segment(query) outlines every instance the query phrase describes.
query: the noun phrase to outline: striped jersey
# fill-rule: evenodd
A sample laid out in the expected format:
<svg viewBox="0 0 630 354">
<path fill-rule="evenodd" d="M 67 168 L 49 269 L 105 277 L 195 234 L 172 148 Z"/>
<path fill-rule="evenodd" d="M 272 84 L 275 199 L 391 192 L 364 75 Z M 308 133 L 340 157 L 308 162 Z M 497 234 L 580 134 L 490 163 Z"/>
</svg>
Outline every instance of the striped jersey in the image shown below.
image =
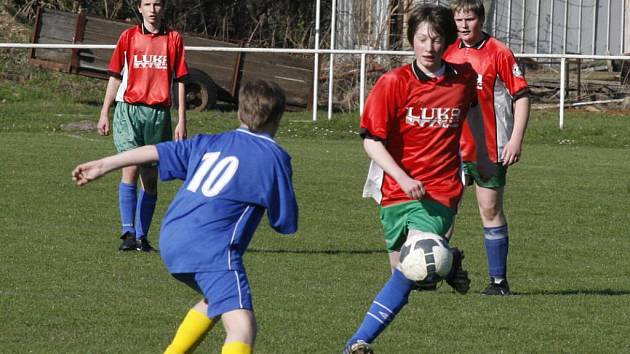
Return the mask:
<svg viewBox="0 0 630 354">
<path fill-rule="evenodd" d="M 529 93 L 528 84 L 511 50 L 498 40 L 484 33 L 484 38 L 474 46 L 468 47 L 459 39 L 446 50 L 443 57 L 450 62 L 457 63 L 469 63 L 477 73 L 476 81 L 480 106 L 484 119 L 484 129 L 489 158 L 494 162 L 499 162 L 504 147 L 510 139 L 514 124 L 513 101 L 518 98 Z M 465 124 L 464 131 L 462 135 L 462 156 L 465 162 L 476 161 L 474 142 L 468 124 Z"/>
<path fill-rule="evenodd" d="M 367 100 L 360 124 L 362 137 L 382 141 L 389 153 L 400 167 L 411 177 L 422 182 L 426 190 L 425 198 L 434 200 L 448 207 L 455 209 L 463 191 L 459 142 L 463 125 L 469 108 L 477 103 L 475 80 L 476 75 L 469 65 L 445 64 L 444 74 L 435 78 L 430 78 L 420 70 L 415 62 L 398 68 L 383 75 L 374 86 Z M 404 192 L 392 177 L 381 171 L 382 180 L 374 179 L 382 197 L 379 204 L 386 206 L 412 200 Z M 368 181 L 375 175 L 371 172 Z"/>
<path fill-rule="evenodd" d="M 122 80 L 121 84 L 116 97 L 116 101 L 142 105 L 171 107 L 171 86 L 173 79 L 179 80 L 188 75 L 188 71 L 185 60 L 184 47 L 182 36 L 177 32 L 162 27 L 158 33 L 150 33 L 142 24 L 123 31 L 118 41 L 108 67 L 109 74 Z"/>
<path fill-rule="evenodd" d="M 252 133 L 244 128 L 215 135 L 198 135 L 189 140 L 156 144 L 159 156 L 159 175 L 162 180 L 180 179 L 184 181 L 165 214 L 160 233 L 160 254 L 169 272 L 178 273 L 232 270 L 244 270 L 242 258 L 265 212 L 272 228 L 283 234 L 295 233 L 297 229 L 298 208 L 292 183 L 292 169 L 289 155 L 268 135 Z"/>
</svg>

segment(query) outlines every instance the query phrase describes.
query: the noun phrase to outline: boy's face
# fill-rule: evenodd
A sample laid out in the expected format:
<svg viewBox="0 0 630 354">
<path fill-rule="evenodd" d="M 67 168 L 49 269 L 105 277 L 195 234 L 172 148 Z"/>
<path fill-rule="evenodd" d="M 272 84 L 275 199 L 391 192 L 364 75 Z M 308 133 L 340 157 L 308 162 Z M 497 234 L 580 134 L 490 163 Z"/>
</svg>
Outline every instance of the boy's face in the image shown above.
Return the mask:
<svg viewBox="0 0 630 354">
<path fill-rule="evenodd" d="M 138 9 L 142 15 L 145 25 L 151 25 L 155 27 L 159 27 L 161 23 L 162 12 L 162 8 L 163 9 L 161 0 L 141 0 Z"/>
<path fill-rule="evenodd" d="M 413 40 L 413 46 L 417 64 L 424 71 L 436 72 L 440 68 L 442 55 L 446 48 L 446 42 L 443 36 L 436 32 L 430 24 L 426 22 L 421 22 L 417 28 Z"/>
<path fill-rule="evenodd" d="M 467 45 L 473 45 L 477 43 L 482 37 L 482 29 L 483 21 L 472 11 L 458 11 L 454 13 L 454 19 L 457 26 L 458 34 L 459 38 Z"/>
</svg>

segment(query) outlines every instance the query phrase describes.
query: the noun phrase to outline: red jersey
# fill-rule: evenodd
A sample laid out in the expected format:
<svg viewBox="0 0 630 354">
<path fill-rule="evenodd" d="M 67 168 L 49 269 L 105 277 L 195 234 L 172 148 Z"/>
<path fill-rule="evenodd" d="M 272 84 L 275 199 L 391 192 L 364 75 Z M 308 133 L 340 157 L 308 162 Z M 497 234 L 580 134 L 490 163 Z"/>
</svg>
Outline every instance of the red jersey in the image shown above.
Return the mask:
<svg viewBox="0 0 630 354">
<path fill-rule="evenodd" d="M 450 46 L 443 55 L 444 59 L 454 63 L 469 63 L 478 74 L 476 81 L 481 110 L 484 118 L 484 130 L 489 157 L 494 163 L 499 162 L 504 147 L 510 139 L 514 126 L 513 100 L 529 93 L 528 83 L 524 77 L 511 50 L 498 40 L 484 33 L 484 38 L 477 44 L 471 47 L 466 47 L 460 39 Z M 474 143 L 468 124 L 465 124 L 461 142 L 463 159 L 467 162 L 476 161 L 476 156 Z"/>
<path fill-rule="evenodd" d="M 453 65 L 445 63 L 445 74 L 435 78 L 428 78 L 414 63 L 390 71 L 383 75 L 374 86 L 367 100 L 360 124 L 362 137 L 382 141 L 390 154 L 400 167 L 411 177 L 422 182 L 426 191 L 425 198 L 431 199 L 455 210 L 462 194 L 463 188 L 461 176 L 461 160 L 459 154 L 459 142 L 464 121 L 470 107 L 477 104 L 477 95 L 475 85 L 475 72 L 467 65 Z M 385 173 L 380 188 L 382 196 L 381 205 L 386 206 L 412 200 L 405 193 L 393 178 Z"/>
<path fill-rule="evenodd" d="M 171 84 L 173 79 L 178 80 L 187 75 L 188 71 L 185 60 L 183 40 L 180 33 L 162 28 L 159 33 L 154 34 L 146 30 L 144 26 L 140 25 L 126 30 L 121 34 L 113 54 L 108 68 L 110 75 L 122 79 L 121 85 L 117 94 L 116 100 L 132 104 L 156 105 L 170 107 L 171 103 Z"/>
</svg>

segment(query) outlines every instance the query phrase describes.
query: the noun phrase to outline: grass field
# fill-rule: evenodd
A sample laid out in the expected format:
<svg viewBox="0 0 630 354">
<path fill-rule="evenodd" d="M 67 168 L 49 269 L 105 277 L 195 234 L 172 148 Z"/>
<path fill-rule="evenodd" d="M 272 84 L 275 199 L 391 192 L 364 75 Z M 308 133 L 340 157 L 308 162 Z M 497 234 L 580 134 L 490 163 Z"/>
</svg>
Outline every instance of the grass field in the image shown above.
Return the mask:
<svg viewBox="0 0 630 354">
<path fill-rule="evenodd" d="M 433 293 L 412 293 L 409 304 L 374 345 L 379 354 L 422 353 L 630 353 L 630 263 L 630 116 L 569 112 L 565 131 L 557 129 L 557 113 L 536 113 L 532 116 L 522 162 L 510 170 L 506 205 L 511 229 L 510 280 L 516 296 L 490 299 L 477 294 L 486 284 L 486 266 L 479 221 L 472 194 L 467 193 L 459 216 L 454 244 L 467 252 L 465 264 L 473 278 L 472 291 L 466 296 L 457 295 L 446 286 Z M 77 163 L 114 152 L 111 137 L 100 137 L 94 132 L 66 131 L 67 123 L 96 119 L 104 86 L 77 93 L 73 85 L 53 75 L 44 81 L 19 85 L 0 81 L 0 183 L 3 187 L 0 202 L 0 353 L 157 353 L 165 348 L 188 307 L 198 300 L 195 294 L 169 277 L 157 254 L 118 253 L 117 173 L 81 190 L 71 184 L 70 171 Z M 323 117 L 313 124 L 308 113 L 287 113 L 278 140 L 293 156 L 295 185 L 301 210 L 300 229 L 295 237 L 279 236 L 263 223 L 246 256 L 259 327 L 256 353 L 337 353 L 360 322 L 370 302 L 389 274 L 375 203 L 359 198 L 368 162 L 357 136 L 357 114 L 336 115 L 331 122 Z M 234 112 L 212 112 L 190 114 L 190 133 L 221 131 L 235 127 Z M 157 230 L 166 207 L 180 183 L 162 183 L 152 237 L 157 246 Z M 197 351 L 218 353 L 224 333 L 219 325 Z"/>
</svg>

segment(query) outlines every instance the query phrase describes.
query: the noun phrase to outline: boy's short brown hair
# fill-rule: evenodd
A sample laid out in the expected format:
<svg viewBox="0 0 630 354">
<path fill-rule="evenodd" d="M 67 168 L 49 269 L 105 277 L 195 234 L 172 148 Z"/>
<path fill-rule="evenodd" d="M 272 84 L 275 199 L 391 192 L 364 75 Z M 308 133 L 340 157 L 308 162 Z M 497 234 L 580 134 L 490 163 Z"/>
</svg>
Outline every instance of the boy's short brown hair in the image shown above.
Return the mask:
<svg viewBox="0 0 630 354">
<path fill-rule="evenodd" d="M 407 34 L 410 45 L 413 47 L 413 43 L 414 37 L 419 25 L 424 22 L 427 22 L 433 29 L 435 31 L 444 38 L 447 46 L 453 43 L 457 38 L 457 27 L 453 18 L 453 13 L 449 8 L 438 5 L 431 5 L 417 4 L 412 10 L 408 21 Z"/>
<path fill-rule="evenodd" d="M 252 131 L 260 131 L 270 123 L 279 121 L 285 109 L 285 93 L 279 85 L 273 82 L 269 82 L 262 80 L 257 80 L 246 82 L 239 91 L 239 102 L 238 107 L 239 119 Z"/>
<path fill-rule="evenodd" d="M 451 9 L 454 13 L 457 12 L 465 12 L 472 11 L 479 19 L 482 23 L 485 22 L 485 8 L 482 0 L 451 0 L 449 5 Z"/>
</svg>

